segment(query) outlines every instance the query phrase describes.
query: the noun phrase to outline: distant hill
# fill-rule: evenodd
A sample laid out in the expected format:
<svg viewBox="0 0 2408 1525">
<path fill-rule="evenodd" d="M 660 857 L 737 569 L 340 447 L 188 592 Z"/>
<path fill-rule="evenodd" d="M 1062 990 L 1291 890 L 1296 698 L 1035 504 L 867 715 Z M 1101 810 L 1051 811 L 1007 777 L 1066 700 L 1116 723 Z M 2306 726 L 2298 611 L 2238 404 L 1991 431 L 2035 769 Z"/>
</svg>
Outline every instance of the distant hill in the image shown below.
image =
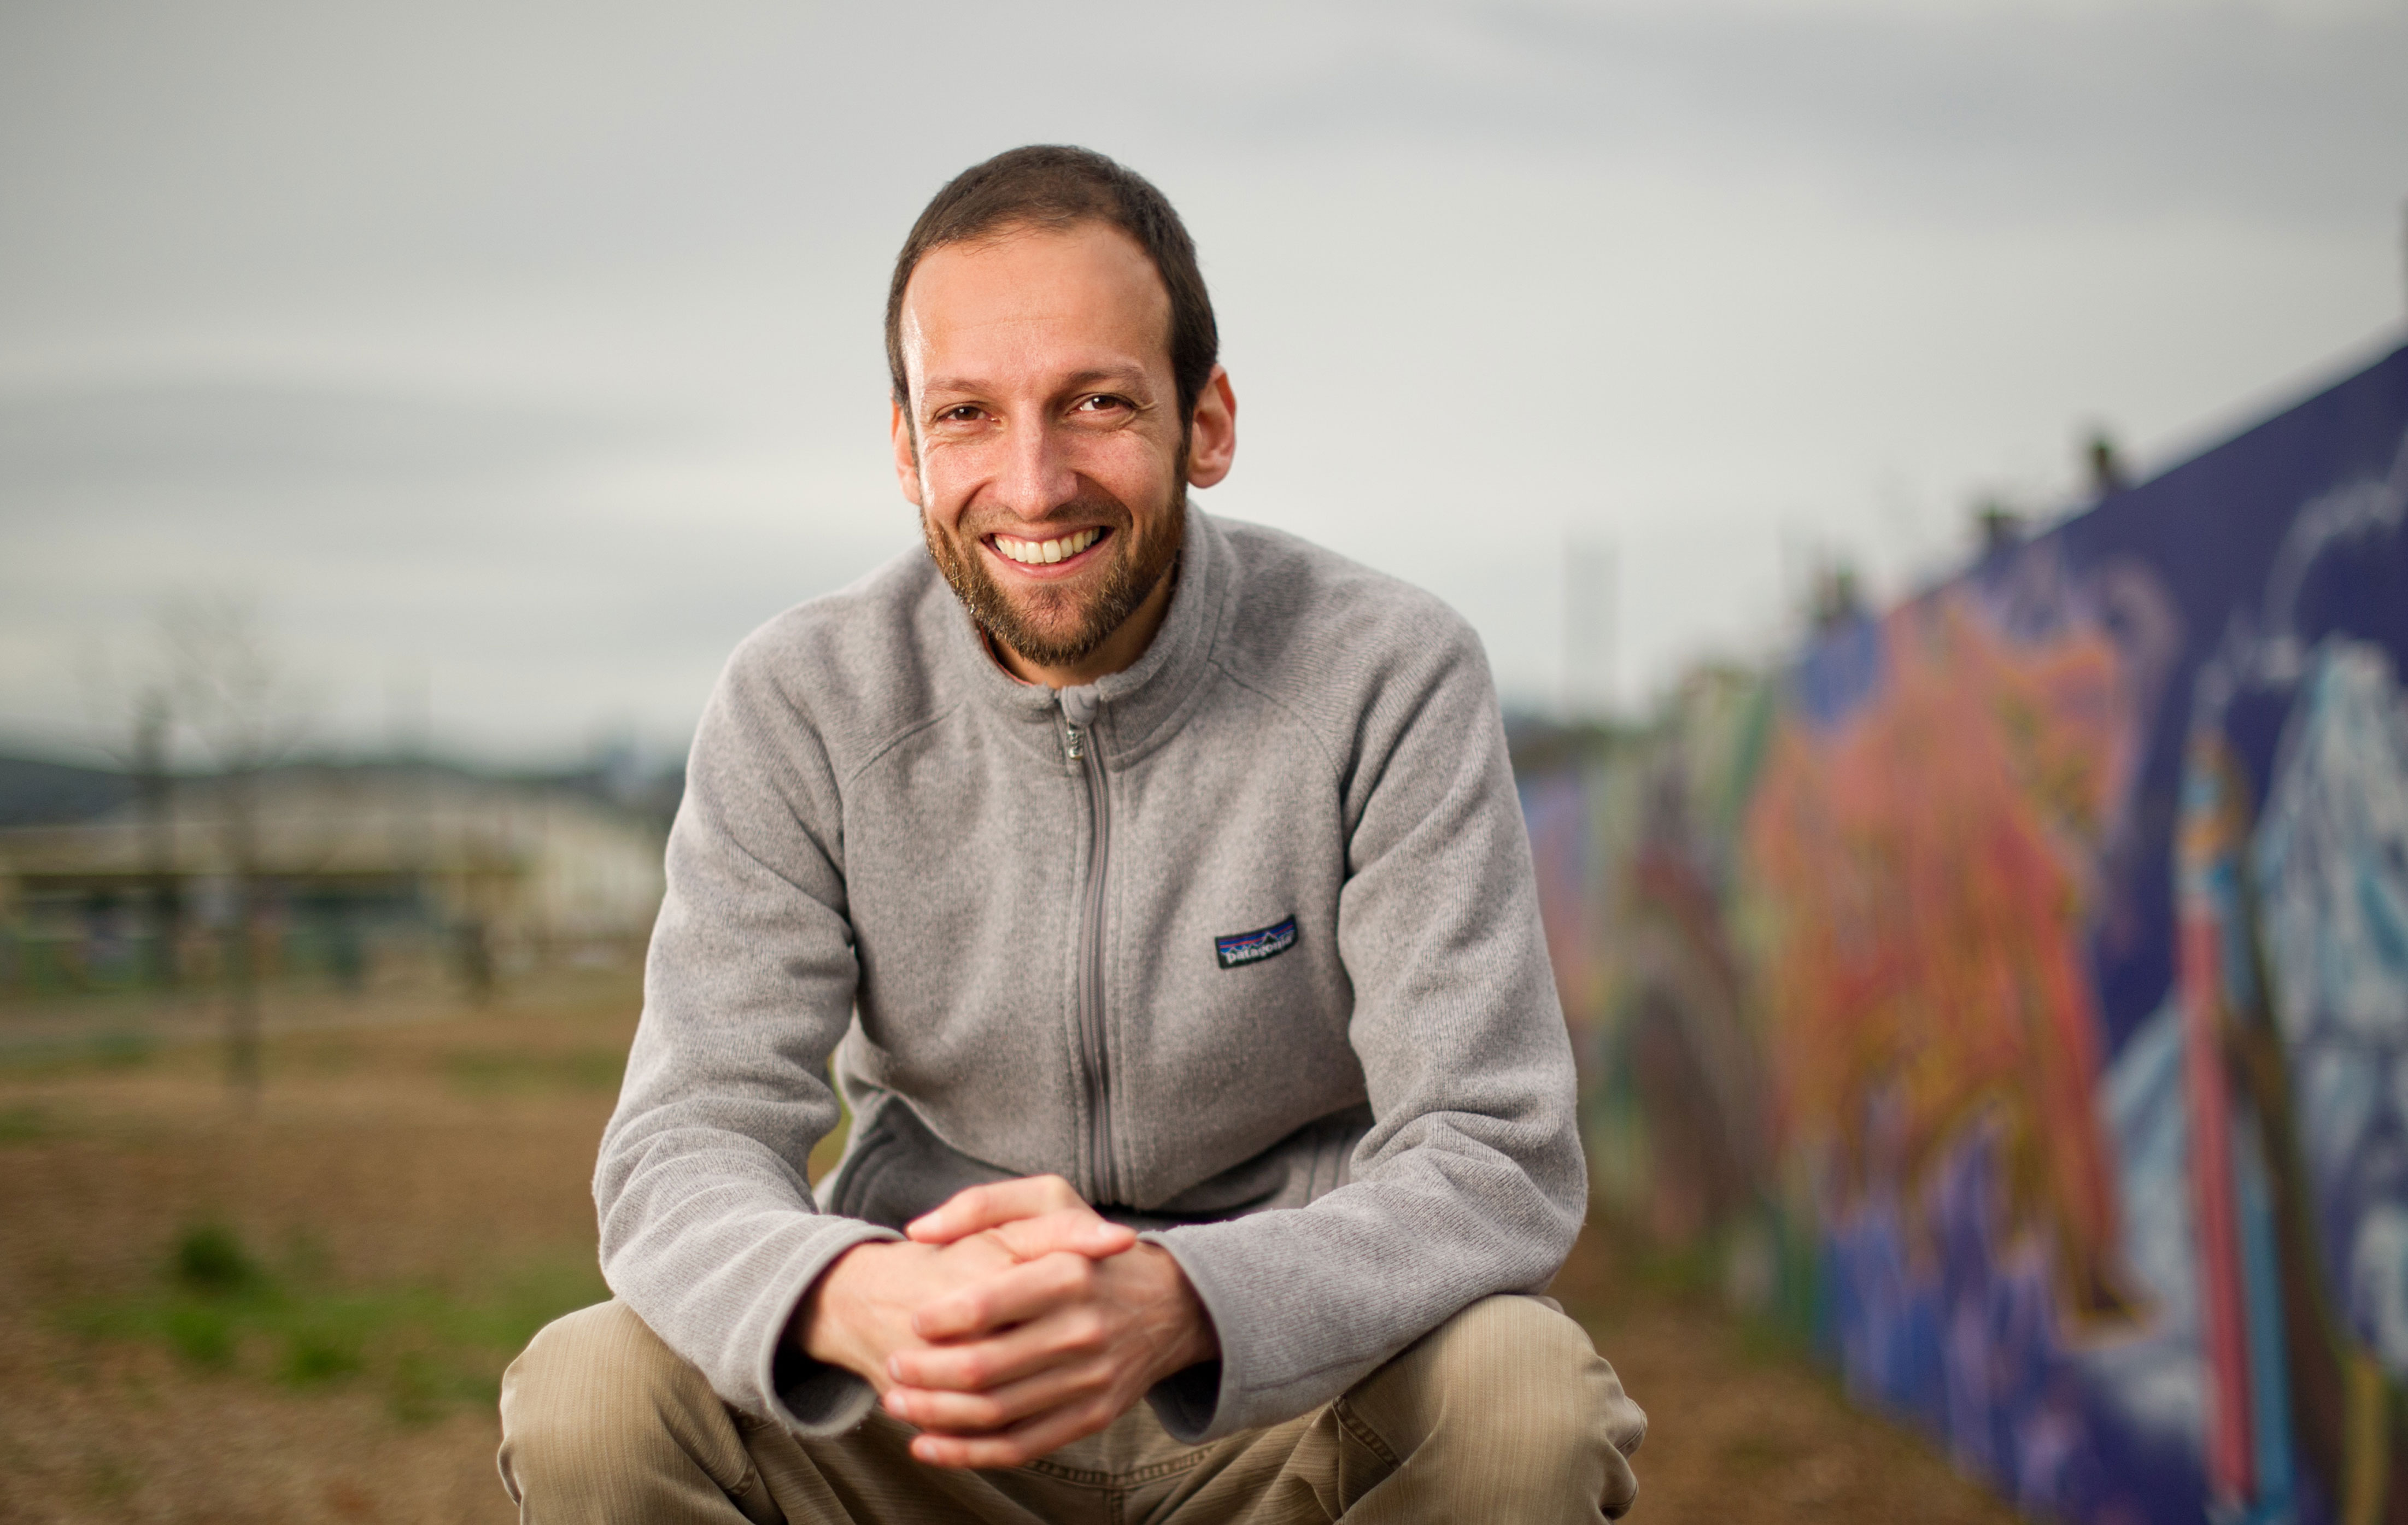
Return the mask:
<svg viewBox="0 0 2408 1525">
<path fill-rule="evenodd" d="M 678 765 L 643 774 L 611 761 L 566 771 L 497 772 L 446 762 L 401 762 L 372 759 L 343 762 L 294 760 L 270 772 L 332 769 L 366 774 L 394 767 L 424 768 L 460 777 L 507 779 L 534 788 L 566 790 L 651 819 L 666 830 L 682 793 L 683 770 Z M 75 823 L 99 817 L 131 801 L 136 791 L 133 779 L 114 770 L 0 753 L 0 829 Z"/>
<path fill-rule="evenodd" d="M 127 802 L 134 794 L 133 781 L 122 774 L 108 770 L 19 757 L 0 756 L 0 828 L 69 823 L 99 816 Z"/>
</svg>

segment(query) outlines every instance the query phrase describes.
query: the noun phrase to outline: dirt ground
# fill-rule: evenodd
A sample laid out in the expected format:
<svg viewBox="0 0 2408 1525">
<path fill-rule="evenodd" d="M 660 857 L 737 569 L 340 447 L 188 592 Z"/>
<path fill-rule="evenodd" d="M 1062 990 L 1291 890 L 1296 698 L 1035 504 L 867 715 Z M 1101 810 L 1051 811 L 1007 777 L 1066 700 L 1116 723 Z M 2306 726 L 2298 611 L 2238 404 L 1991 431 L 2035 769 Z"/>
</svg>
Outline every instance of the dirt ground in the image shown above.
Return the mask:
<svg viewBox="0 0 2408 1525">
<path fill-rule="evenodd" d="M 325 996 L 281 1005 L 256 1106 L 234 1104 L 208 1046 L 147 1043 L 116 1019 L 105 1043 L 63 1043 L 56 1011 L 17 1024 L 0 1012 L 0 1521 L 504 1522 L 512 1513 L 493 1470 L 494 1379 L 517 1346 L 548 1317 L 598 1297 L 587 1180 L 636 1005 L 632 978 L 595 973 L 511 991 L 483 1007 L 428 1015 L 425 1001 L 364 1008 Z M 1636 1521 L 2005 1521 L 2014 1518 L 1910 1433 L 1850 1410 L 1816 1371 L 1749 1336 L 1712 1306 L 1637 1276 L 1593 1235 L 1556 1284 L 1651 1415 Z"/>
</svg>

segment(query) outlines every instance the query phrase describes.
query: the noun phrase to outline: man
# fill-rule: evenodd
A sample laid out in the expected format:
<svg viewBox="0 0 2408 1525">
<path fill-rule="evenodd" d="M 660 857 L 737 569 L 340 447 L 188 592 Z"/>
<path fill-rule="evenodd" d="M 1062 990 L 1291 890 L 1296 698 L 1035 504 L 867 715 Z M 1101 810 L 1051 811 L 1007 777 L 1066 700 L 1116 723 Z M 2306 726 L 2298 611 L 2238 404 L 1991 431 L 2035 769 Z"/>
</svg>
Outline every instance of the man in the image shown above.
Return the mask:
<svg viewBox="0 0 2408 1525">
<path fill-rule="evenodd" d="M 1025 148 L 964 172 L 924 212 L 898 258 L 887 309 L 896 472 L 928 548 L 770 622 L 734 656 L 698 728 L 647 976 L 646 1008 L 596 1173 L 604 1266 L 617 1300 L 547 1328 L 505 1379 L 503 1475 L 528 1520 L 1589 1520 L 1627 1508 L 1642 1418 L 1573 1323 L 1537 1294 L 1558 1268 L 1585 1205 L 1570 1067 L 1496 704 L 1475 637 L 1440 602 L 1283 535 L 1192 512 L 1184 494 L 1230 470 L 1237 408 L 1191 242 L 1160 192 L 1113 162 L 1078 149 Z M 839 1114 L 823 1074 L 831 1055 L 853 1123 L 840 1165 L 814 1193 L 803 1165 Z"/>
</svg>

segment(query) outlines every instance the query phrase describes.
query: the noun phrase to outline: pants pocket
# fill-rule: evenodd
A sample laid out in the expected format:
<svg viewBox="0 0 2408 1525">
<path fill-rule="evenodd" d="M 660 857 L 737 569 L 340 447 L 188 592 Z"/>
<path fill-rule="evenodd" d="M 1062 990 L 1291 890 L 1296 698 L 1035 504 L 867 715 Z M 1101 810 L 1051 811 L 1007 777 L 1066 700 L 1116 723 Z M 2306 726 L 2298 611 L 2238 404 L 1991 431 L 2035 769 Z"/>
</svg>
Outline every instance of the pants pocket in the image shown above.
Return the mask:
<svg viewBox="0 0 2408 1525">
<path fill-rule="evenodd" d="M 1353 1508 L 1362 1498 L 1395 1472 L 1400 1461 L 1385 1441 L 1341 1397 L 1332 1402 L 1329 1411 L 1338 1435 L 1337 1490 L 1340 1510 Z"/>
</svg>

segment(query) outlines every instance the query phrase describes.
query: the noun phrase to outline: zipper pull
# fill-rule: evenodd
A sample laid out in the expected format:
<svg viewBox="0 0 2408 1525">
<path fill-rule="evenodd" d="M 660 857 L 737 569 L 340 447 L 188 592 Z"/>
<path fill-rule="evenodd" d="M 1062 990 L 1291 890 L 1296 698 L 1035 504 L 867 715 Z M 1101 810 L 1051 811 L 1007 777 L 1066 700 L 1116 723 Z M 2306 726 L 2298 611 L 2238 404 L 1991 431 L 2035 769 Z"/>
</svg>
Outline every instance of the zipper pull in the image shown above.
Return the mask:
<svg viewBox="0 0 2408 1525">
<path fill-rule="evenodd" d="M 1085 755 L 1087 732 L 1099 707 L 1094 687 L 1088 686 L 1060 690 L 1057 698 L 1064 722 L 1066 754 L 1070 761 L 1081 761 Z"/>
</svg>

